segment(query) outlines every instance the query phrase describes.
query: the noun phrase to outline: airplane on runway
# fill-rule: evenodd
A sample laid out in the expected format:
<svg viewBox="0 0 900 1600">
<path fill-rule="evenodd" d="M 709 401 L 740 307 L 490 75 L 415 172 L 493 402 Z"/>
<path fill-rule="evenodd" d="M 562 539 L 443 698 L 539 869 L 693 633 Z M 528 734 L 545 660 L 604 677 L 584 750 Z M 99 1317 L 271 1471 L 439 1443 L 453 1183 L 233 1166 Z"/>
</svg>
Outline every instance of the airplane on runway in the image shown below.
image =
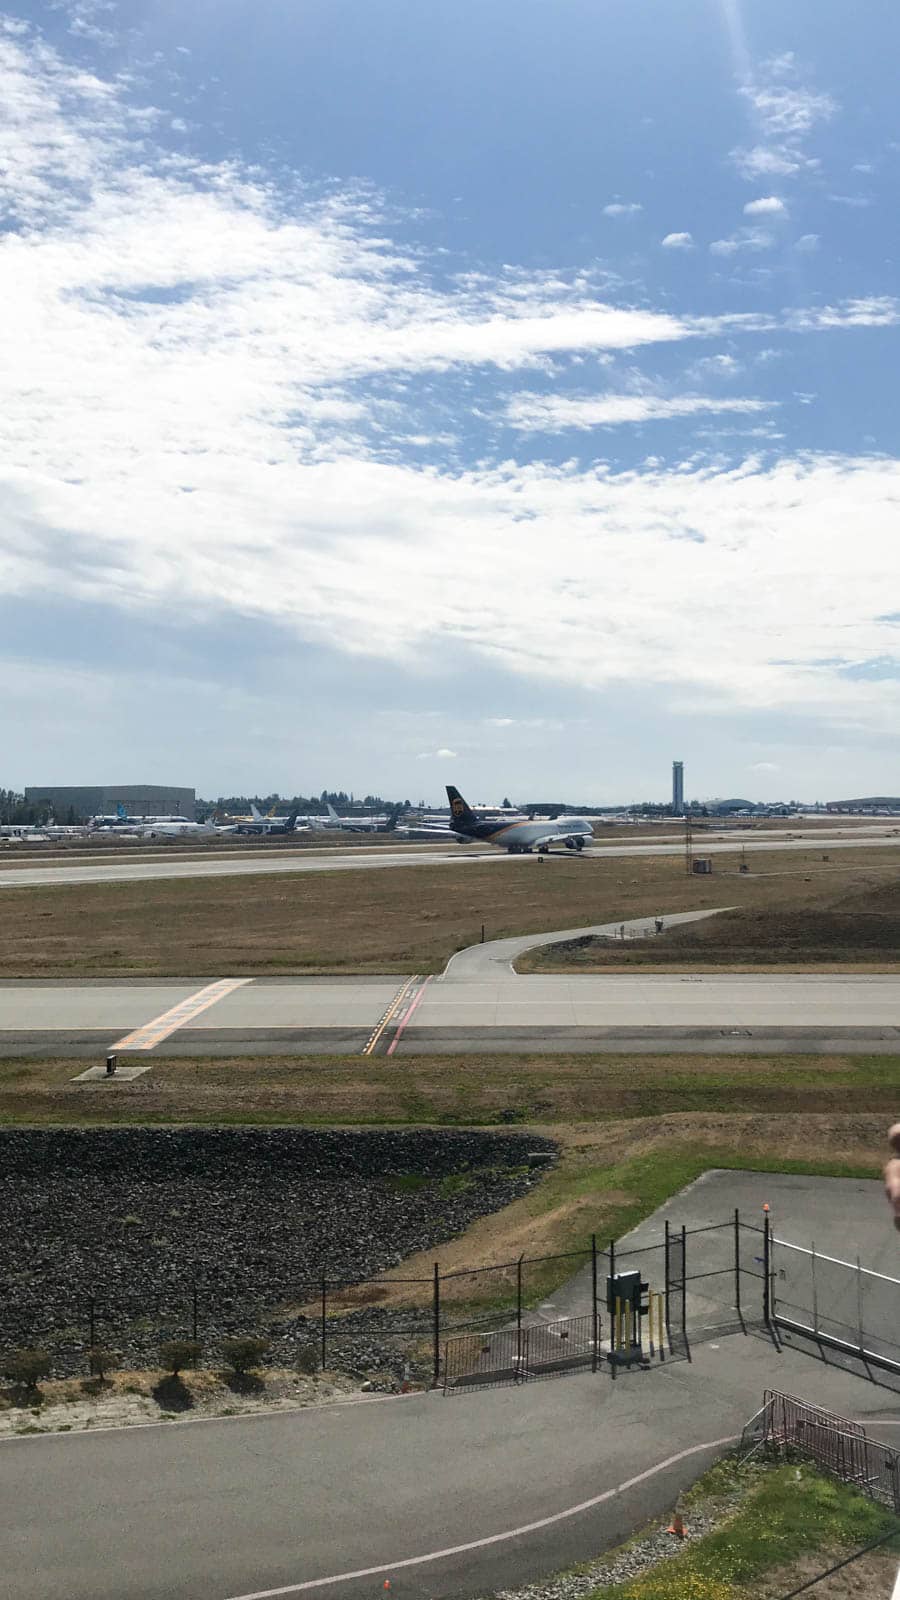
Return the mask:
<svg viewBox="0 0 900 1600">
<path fill-rule="evenodd" d="M 452 831 L 462 839 L 469 842 L 486 842 L 504 849 L 511 853 L 545 853 L 553 841 L 560 840 L 570 849 L 581 852 L 586 842 L 593 839 L 593 827 L 585 817 L 561 816 L 554 820 L 536 821 L 526 819 L 511 821 L 479 819 L 455 787 L 447 784 L 447 793 L 450 804 Z"/>
</svg>

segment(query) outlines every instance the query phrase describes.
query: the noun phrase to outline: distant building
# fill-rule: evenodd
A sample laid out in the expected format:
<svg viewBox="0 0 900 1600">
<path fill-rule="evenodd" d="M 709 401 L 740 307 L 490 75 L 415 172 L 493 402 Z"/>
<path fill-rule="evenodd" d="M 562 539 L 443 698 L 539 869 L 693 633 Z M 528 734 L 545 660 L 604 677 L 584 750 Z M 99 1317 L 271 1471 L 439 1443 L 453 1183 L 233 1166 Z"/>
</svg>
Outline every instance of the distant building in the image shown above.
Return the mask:
<svg viewBox="0 0 900 1600">
<path fill-rule="evenodd" d="M 192 822 L 195 818 L 195 789 L 185 787 L 124 784 L 89 786 L 30 785 L 25 787 L 25 798 L 29 803 L 40 806 L 48 804 L 56 820 L 66 823 L 71 813 L 76 821 L 85 821 L 92 816 L 114 816 L 120 806 L 131 816 L 154 816 L 172 815 L 183 816 Z"/>
<path fill-rule="evenodd" d="M 679 816 L 684 814 L 684 774 L 682 761 L 674 761 L 672 768 L 672 811 L 673 815 Z"/>
</svg>

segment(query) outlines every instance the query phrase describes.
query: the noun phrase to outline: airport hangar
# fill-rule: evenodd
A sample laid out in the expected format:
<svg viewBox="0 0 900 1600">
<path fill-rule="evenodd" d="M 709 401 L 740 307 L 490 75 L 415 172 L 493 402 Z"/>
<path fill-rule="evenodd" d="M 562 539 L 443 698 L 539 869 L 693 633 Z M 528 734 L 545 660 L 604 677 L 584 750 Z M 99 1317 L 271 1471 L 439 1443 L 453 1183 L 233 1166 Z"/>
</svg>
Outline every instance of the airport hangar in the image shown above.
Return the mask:
<svg viewBox="0 0 900 1600">
<path fill-rule="evenodd" d="M 90 786 L 28 785 L 25 789 L 25 798 L 29 803 L 37 805 L 49 804 L 55 817 L 65 819 L 71 812 L 78 819 L 85 820 L 95 816 L 113 816 L 121 806 L 128 816 L 156 816 L 171 815 L 182 816 L 191 821 L 195 820 L 196 793 L 192 787 L 146 784 L 115 784 Z"/>
</svg>

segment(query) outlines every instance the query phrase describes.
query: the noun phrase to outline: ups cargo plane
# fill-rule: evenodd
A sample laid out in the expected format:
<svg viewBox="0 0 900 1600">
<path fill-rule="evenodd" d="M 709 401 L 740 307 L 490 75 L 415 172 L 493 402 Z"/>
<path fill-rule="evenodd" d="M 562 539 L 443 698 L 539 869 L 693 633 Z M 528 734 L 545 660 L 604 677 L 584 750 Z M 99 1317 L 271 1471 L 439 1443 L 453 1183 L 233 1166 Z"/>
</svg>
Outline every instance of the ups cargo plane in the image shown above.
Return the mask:
<svg viewBox="0 0 900 1600">
<path fill-rule="evenodd" d="M 593 837 L 593 827 L 585 817 L 561 816 L 552 821 L 520 820 L 516 821 L 488 820 L 479 819 L 455 787 L 448 784 L 447 791 L 451 813 L 450 828 L 460 839 L 489 843 L 513 853 L 544 853 L 553 841 L 561 841 L 570 849 L 581 851 Z"/>
</svg>

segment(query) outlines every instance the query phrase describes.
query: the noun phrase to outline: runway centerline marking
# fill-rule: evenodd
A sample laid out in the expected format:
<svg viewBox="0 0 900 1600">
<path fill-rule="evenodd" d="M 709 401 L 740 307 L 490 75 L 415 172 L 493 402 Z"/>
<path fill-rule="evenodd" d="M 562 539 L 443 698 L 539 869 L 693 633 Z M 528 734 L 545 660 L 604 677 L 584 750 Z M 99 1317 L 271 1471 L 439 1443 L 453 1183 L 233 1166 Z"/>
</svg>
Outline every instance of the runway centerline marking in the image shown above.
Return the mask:
<svg viewBox="0 0 900 1600">
<path fill-rule="evenodd" d="M 110 1047 L 112 1051 L 125 1050 L 148 1050 L 235 990 L 253 981 L 249 978 L 218 980 L 206 986 L 149 1022 L 132 1031 Z"/>
<path fill-rule="evenodd" d="M 544 1529 L 589 1511 L 650 1479 L 657 1474 L 694 1455 L 732 1443 L 741 1435 L 732 1435 L 689 1447 L 669 1457 L 630 1479 L 572 1507 L 516 1528 L 429 1553 L 353 1571 L 231 1597 L 231 1600 L 275 1600 L 279 1597 L 293 1595 L 319 1588 L 433 1563 L 516 1539 Z"/>
<path fill-rule="evenodd" d="M 361 1053 L 365 1056 L 372 1055 L 386 1028 L 395 1015 L 415 983 L 419 981 L 420 975 L 415 973 L 405 982 L 395 996 L 370 1035 Z"/>
</svg>

